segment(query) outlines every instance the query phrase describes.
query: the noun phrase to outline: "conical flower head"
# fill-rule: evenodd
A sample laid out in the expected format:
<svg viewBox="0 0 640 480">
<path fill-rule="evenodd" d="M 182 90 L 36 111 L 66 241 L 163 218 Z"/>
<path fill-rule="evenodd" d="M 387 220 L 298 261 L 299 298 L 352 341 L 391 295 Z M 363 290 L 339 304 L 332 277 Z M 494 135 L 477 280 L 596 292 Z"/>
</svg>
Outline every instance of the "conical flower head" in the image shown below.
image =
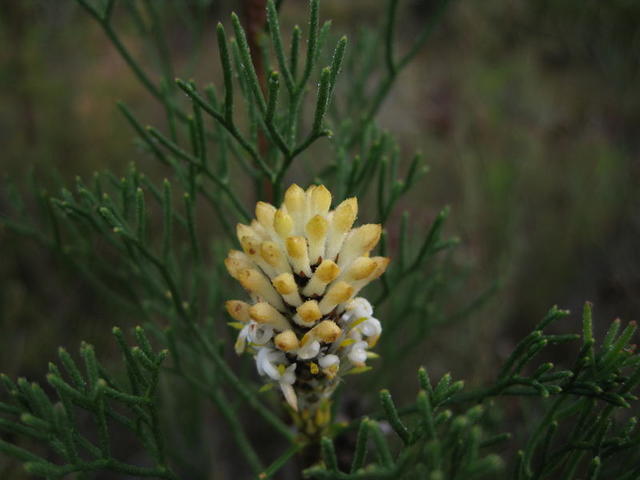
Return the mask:
<svg viewBox="0 0 640 480">
<path fill-rule="evenodd" d="M 258 373 L 270 382 L 278 383 L 286 400 L 294 410 L 311 409 L 330 396 L 341 374 L 363 367 L 381 333 L 381 326 L 367 300 L 357 295 L 367 284 L 381 276 L 388 266 L 389 258 L 369 256 L 380 240 L 381 226 L 375 223 L 354 227 L 358 211 L 357 198 L 348 198 L 331 210 L 332 195 L 323 185 L 309 187 L 306 191 L 294 184 L 286 191 L 283 204 L 279 208 L 264 202 L 257 202 L 255 213 L 257 218 L 248 225 L 237 224 L 237 237 L 242 250 L 229 251 L 225 264 L 231 276 L 238 281 L 250 296 L 251 301 L 231 300 L 226 303 L 227 311 L 240 331 L 235 347 L 237 353 L 249 352 L 255 356 Z"/>
</svg>

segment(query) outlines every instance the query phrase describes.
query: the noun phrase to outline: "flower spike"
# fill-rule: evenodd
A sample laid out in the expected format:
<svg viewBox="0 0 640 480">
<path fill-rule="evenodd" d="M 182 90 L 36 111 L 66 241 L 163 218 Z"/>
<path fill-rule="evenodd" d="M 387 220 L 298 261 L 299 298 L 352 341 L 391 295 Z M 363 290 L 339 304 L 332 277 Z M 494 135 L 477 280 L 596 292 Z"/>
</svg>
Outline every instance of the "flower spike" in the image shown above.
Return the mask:
<svg viewBox="0 0 640 480">
<path fill-rule="evenodd" d="M 277 382 L 287 404 L 302 418 L 315 418 L 327 411 L 327 402 L 343 374 L 365 366 L 366 361 L 374 356 L 368 350 L 376 344 L 382 332 L 380 321 L 373 317 L 373 308 L 365 298 L 356 296 L 365 286 L 382 275 L 388 266 L 390 258 L 370 256 L 381 236 L 382 226 L 370 223 L 353 229 L 358 212 L 357 198 L 348 198 L 331 211 L 332 195 L 326 187 L 313 185 L 305 190 L 294 184 L 285 191 L 283 204 L 279 208 L 264 202 L 258 202 L 255 209 L 256 218 L 248 224 L 237 224 L 237 236 L 242 250 L 231 250 L 225 262 L 228 272 L 250 293 L 251 303 L 231 299 L 224 304 L 233 321 L 231 325 L 240 330 L 235 347 L 237 353 L 249 352 L 254 355 L 258 373 L 270 382 Z"/>
</svg>

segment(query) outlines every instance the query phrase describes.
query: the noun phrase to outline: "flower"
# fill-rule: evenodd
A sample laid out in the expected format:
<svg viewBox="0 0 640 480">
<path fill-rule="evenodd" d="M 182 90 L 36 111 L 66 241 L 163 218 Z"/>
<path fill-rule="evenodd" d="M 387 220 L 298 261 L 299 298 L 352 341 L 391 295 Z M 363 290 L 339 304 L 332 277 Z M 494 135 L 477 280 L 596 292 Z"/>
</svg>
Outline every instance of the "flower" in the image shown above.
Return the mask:
<svg viewBox="0 0 640 480">
<path fill-rule="evenodd" d="M 252 301 L 230 300 L 226 302 L 227 313 L 236 321 L 230 324 L 240 330 L 235 346 L 237 354 L 248 352 L 254 356 L 258 373 L 267 381 L 278 385 L 288 405 L 295 411 L 303 410 L 304 417 L 324 417 L 321 405 L 331 396 L 342 374 L 364 366 L 371 353 L 367 350 L 375 345 L 382 332 L 381 322 L 373 317 L 373 308 L 366 298 L 356 296 L 366 285 L 383 274 L 391 260 L 384 257 L 369 256 L 381 236 L 381 225 L 368 224 L 353 228 L 358 210 L 357 198 L 349 198 L 330 210 L 332 199 L 330 192 L 322 185 L 309 187 L 306 191 L 294 184 L 286 191 L 283 204 L 279 208 L 264 202 L 258 202 L 255 211 L 256 218 L 248 225 L 237 224 L 237 236 L 243 251 L 231 249 L 225 261 L 228 272 L 247 292 Z"/>
</svg>

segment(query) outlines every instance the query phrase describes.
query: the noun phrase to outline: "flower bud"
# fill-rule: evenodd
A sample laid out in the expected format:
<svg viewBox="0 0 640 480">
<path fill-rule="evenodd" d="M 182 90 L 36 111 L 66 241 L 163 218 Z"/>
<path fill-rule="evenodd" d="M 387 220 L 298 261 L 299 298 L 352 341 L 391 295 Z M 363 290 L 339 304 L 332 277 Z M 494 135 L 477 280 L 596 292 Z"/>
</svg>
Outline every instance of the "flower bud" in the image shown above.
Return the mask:
<svg viewBox="0 0 640 480">
<path fill-rule="evenodd" d="M 353 261 L 345 275 L 345 279 L 352 282 L 362 280 L 370 276 L 376 268 L 377 265 L 375 261 L 369 257 L 359 257 Z"/>
<path fill-rule="evenodd" d="M 286 207 L 288 213 L 293 220 L 294 233 L 298 234 L 302 233 L 304 219 L 306 207 L 306 198 L 305 191 L 296 184 L 292 184 L 286 191 L 284 195 L 284 204 Z"/>
<path fill-rule="evenodd" d="M 308 300 L 297 307 L 297 312 L 293 319 L 299 325 L 308 327 L 313 325 L 316 321 L 322 318 L 322 314 L 319 308 L 317 300 Z"/>
<path fill-rule="evenodd" d="M 319 303 L 319 308 L 323 315 L 330 313 L 337 305 L 345 302 L 351 298 L 354 290 L 352 286 L 346 282 L 342 281 L 338 281 L 330 286 L 327 292 Z"/>
<path fill-rule="evenodd" d="M 357 293 L 368 284 L 374 280 L 380 277 L 386 270 L 391 260 L 387 257 L 372 257 L 371 260 L 373 261 L 374 267 L 370 274 L 364 278 L 357 280 L 351 282 L 354 288 L 355 294 Z"/>
<path fill-rule="evenodd" d="M 286 311 L 286 308 L 282 299 L 265 276 L 261 273 L 254 269 L 247 269 L 239 271 L 238 280 L 245 289 L 258 298 L 268 302 L 280 311 Z"/>
<path fill-rule="evenodd" d="M 268 275 L 272 277 L 275 271 L 274 268 L 267 263 L 264 258 L 260 255 L 261 249 L 260 241 L 258 237 L 253 235 L 245 235 L 240 240 L 243 249 L 246 255 L 262 269 Z"/>
<path fill-rule="evenodd" d="M 332 196 L 328 189 L 324 185 L 320 185 L 311 187 L 310 196 L 310 209 L 312 215 L 321 215 L 323 216 L 327 214 L 331 205 Z"/>
<path fill-rule="evenodd" d="M 294 272 L 300 276 L 311 277 L 312 273 L 309 262 L 308 250 L 306 240 L 304 237 L 298 236 L 287 237 L 286 242 L 287 253 Z"/>
<path fill-rule="evenodd" d="M 234 319 L 241 322 L 246 323 L 250 322 L 249 310 L 250 306 L 246 302 L 235 300 L 230 300 L 225 303 L 225 307 L 229 315 Z"/>
<path fill-rule="evenodd" d="M 328 234 L 325 258 L 335 260 L 342 246 L 345 237 L 347 233 L 351 228 L 357 216 L 358 209 L 357 200 L 354 196 L 344 201 L 336 208 L 331 216 L 331 221 Z"/>
<path fill-rule="evenodd" d="M 258 323 L 267 324 L 280 331 L 291 329 L 291 326 L 287 319 L 271 305 L 265 302 L 259 302 L 249 308 L 249 314 L 252 319 Z"/>
<path fill-rule="evenodd" d="M 306 232 L 309 245 L 309 259 L 312 266 L 318 263 L 324 254 L 326 237 L 328 229 L 328 222 L 322 215 L 314 215 L 309 221 L 306 226 Z"/>
<path fill-rule="evenodd" d="M 274 343 L 277 348 L 282 351 L 287 352 L 295 350 L 299 347 L 299 341 L 295 333 L 291 330 L 285 330 L 280 333 L 274 337 Z"/>
<path fill-rule="evenodd" d="M 261 225 L 268 231 L 273 229 L 275 213 L 276 213 L 276 208 L 272 205 L 268 203 L 259 201 L 261 202 L 257 202 L 255 212 L 256 218 Z"/>
<path fill-rule="evenodd" d="M 256 266 L 252 260 L 244 253 L 237 250 L 230 250 L 226 259 L 225 260 L 225 266 L 230 274 L 234 279 L 238 280 L 238 276 L 240 271 L 246 269 L 256 268 Z"/>
<path fill-rule="evenodd" d="M 349 266 L 357 257 L 364 256 L 370 252 L 377 244 L 380 238 L 382 230 L 380 224 L 367 224 L 351 231 L 345 240 L 340 252 L 340 256 L 337 262 L 338 266 L 342 269 Z"/>
<path fill-rule="evenodd" d="M 331 260 L 324 260 L 316 269 L 312 277 L 303 290 L 303 294 L 308 297 L 323 295 L 327 284 L 331 282 L 339 275 L 340 271 L 339 267 Z"/>
<path fill-rule="evenodd" d="M 342 333 L 341 328 L 334 322 L 330 320 L 324 320 L 318 324 L 305 334 L 300 343 L 301 347 L 311 340 L 317 340 L 326 343 L 331 343 L 336 341 Z"/>
<path fill-rule="evenodd" d="M 292 234 L 294 226 L 292 218 L 287 212 L 282 209 L 276 211 L 274 218 L 274 224 L 273 222 L 274 229 L 281 239 L 284 240 Z"/>
<path fill-rule="evenodd" d="M 290 273 L 284 273 L 274 278 L 272 282 L 276 290 L 284 299 L 287 304 L 297 307 L 303 303 L 298 291 L 298 287 L 292 274 Z"/>
<path fill-rule="evenodd" d="M 279 245 L 272 241 L 265 241 L 260 246 L 260 254 L 262 259 L 272 268 L 274 272 L 290 272 L 291 270 L 288 260 L 282 249 L 281 249 Z"/>
</svg>

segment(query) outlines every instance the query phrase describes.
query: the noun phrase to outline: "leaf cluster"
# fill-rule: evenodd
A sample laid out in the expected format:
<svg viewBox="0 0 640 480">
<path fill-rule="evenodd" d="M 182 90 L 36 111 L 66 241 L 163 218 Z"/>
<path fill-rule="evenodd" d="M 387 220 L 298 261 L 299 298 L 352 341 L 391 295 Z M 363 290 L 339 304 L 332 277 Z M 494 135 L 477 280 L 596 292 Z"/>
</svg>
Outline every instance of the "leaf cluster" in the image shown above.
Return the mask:
<svg viewBox="0 0 640 480">
<path fill-rule="evenodd" d="M 265 479 L 275 475 L 306 446 L 272 409 L 276 395 L 263 393 L 226 358 L 229 332 L 223 330 L 221 304 L 233 293 L 219 272 L 223 254 L 234 237 L 234 223 L 250 219 L 248 189 L 260 199 L 278 202 L 293 164 L 309 171 L 307 177 L 331 187 L 337 201 L 358 195 L 365 214 L 386 225 L 379 252 L 395 259 L 372 296 L 379 317 L 403 320 L 386 322 L 380 350 L 384 361 L 372 380 L 381 384 L 385 376 L 406 370 L 403 362 L 435 327 L 465 318 L 492 296 L 497 283 L 451 314 L 442 305 L 461 283 L 452 273 L 452 251 L 458 240 L 445 235 L 444 224 L 450 210 L 433 211 L 428 227 L 413 226 L 408 212 L 398 214 L 427 169 L 420 154 L 406 156 L 392 135 L 377 126 L 374 119 L 400 73 L 416 55 L 446 11 L 447 0 L 438 1 L 433 15 L 401 56 L 396 38 L 400 2 L 389 0 L 381 34 L 370 31 L 359 35 L 349 53 L 345 36 L 333 40 L 329 22 L 320 23 L 319 0 L 310 0 L 306 28 L 294 27 L 287 49 L 277 13 L 281 2 L 267 1 L 266 36 L 255 46 L 235 14 L 231 18 L 232 38 L 221 23 L 216 29 L 222 75 L 221 88 L 175 78 L 158 3 L 76 0 L 97 22 L 142 85 L 165 110 L 165 125 L 148 126 L 123 102 L 117 106 L 137 136 L 137 146 L 160 166 L 168 179 L 158 181 L 133 165 L 122 175 L 100 171 L 89 182 L 78 178 L 72 188 L 59 183 L 52 194 L 33 184 L 41 215 L 37 220 L 12 184 L 5 190 L 13 211 L 1 216 L 2 224 L 13 232 L 37 240 L 83 276 L 116 308 L 143 320 L 146 329 L 165 350 L 155 354 L 142 328 L 135 331 L 138 347 L 128 347 L 119 329 L 114 332 L 122 352 L 129 383 L 117 382 L 97 360 L 91 346 L 80 347 L 84 371 L 62 350 L 58 366 L 51 364 L 47 381 L 58 400 L 52 401 L 41 386 L 1 377 L 9 398 L 0 405 L 0 429 L 9 435 L 0 450 L 23 461 L 31 473 L 47 478 L 106 470 L 137 476 L 178 478 L 170 466 L 178 463 L 165 449 L 159 418 L 157 383 L 161 368 L 189 392 L 210 401 L 225 422 L 225 430 L 254 476 Z M 387 389 L 380 392 L 381 411 L 333 427 L 320 446 L 323 461 L 305 471 L 312 478 L 492 478 L 508 472 L 496 449 L 512 438 L 491 420 L 501 406 L 517 398 L 539 414 L 540 421 L 525 436 L 513 473 L 518 479 L 567 478 L 636 478 L 640 442 L 634 420 L 624 413 L 638 403 L 634 393 L 640 379 L 640 363 L 631 343 L 636 325 L 614 322 L 600 345 L 594 341 L 590 305 L 585 306 L 582 335 L 547 333 L 548 327 L 568 313 L 555 308 L 515 348 L 491 384 L 471 391 L 447 374 L 433 385 L 424 369 L 419 370 L 419 390 L 414 403 L 398 408 Z M 156 73 L 145 70 L 128 49 L 114 23 L 121 6 L 153 48 L 159 66 Z M 138 467 L 112 457 L 112 424 L 130 430 L 150 457 L 151 466 Z M 280 453 L 269 464 L 248 431 L 246 417 L 255 413 L 269 430 Z M 552 345 L 568 346 L 582 339 L 574 366 L 563 370 L 548 362 L 531 364 Z M 23 436 L 48 447 L 55 457 L 39 456 L 18 445 Z M 355 433 L 355 446 L 346 465 L 338 442 Z M 97 441 L 83 434 L 80 423 L 87 416 L 95 423 Z M 328 149 L 327 161 L 317 162 L 310 149 L 316 146 Z M 203 219 L 215 218 L 221 235 L 212 235 Z"/>
<path fill-rule="evenodd" d="M 637 418 L 626 413 L 639 401 L 634 392 L 640 383 L 640 357 L 630 343 L 637 326 L 632 321 L 620 333 L 620 320 L 613 321 L 598 349 L 593 335 L 591 305 L 587 303 L 583 310 L 583 334 L 545 334 L 544 329 L 568 315 L 568 311 L 552 308 L 531 333 L 521 340 L 502 367 L 494 383 L 487 387 L 464 392 L 464 381 L 453 382 L 450 374 L 445 374 L 434 387 L 425 368 L 419 370 L 420 391 L 414 404 L 397 408 L 388 390 L 380 391 L 381 412 L 370 419 L 336 427 L 333 438 L 323 439 L 323 463 L 305 471 L 310 478 L 348 479 L 353 478 L 496 478 L 500 472 L 504 473 L 504 461 L 491 450 L 512 438 L 512 434 L 503 432 L 487 433 L 490 422 L 488 416 L 497 407 L 496 402 L 518 397 L 540 411 L 540 420 L 526 439 L 514 465 L 513 478 L 524 480 L 551 478 L 637 478 L 637 463 L 640 452 L 640 432 L 636 431 Z M 530 363 L 548 346 L 583 340 L 572 369 L 559 369 L 550 361 L 534 366 Z M 338 464 L 333 441 L 356 427 L 358 434 L 351 468 L 344 472 Z M 374 461 L 365 467 L 367 452 L 371 445 L 375 453 Z M 386 436 L 380 428 L 382 420 L 395 434 Z M 524 375 L 522 370 L 530 370 L 532 374 Z"/>
<path fill-rule="evenodd" d="M 120 329 L 114 328 L 113 333 L 122 353 L 128 376 L 128 382 L 124 383 L 109 374 L 105 368 L 97 359 L 93 346 L 85 343 L 80 347 L 81 368 L 66 350 L 61 348 L 58 353 L 59 363 L 50 362 L 46 379 L 51 395 L 39 384 L 20 377 L 15 383 L 4 374 L 0 378 L 6 399 L 0 403 L 0 430 L 9 434 L 26 438 L 49 447 L 57 459 L 53 461 L 7 441 L 0 439 L 0 451 L 24 462 L 26 471 L 31 474 L 47 478 L 62 478 L 77 471 L 82 479 L 89 472 L 109 471 L 141 477 L 173 479 L 178 478 L 168 465 L 160 425 L 156 394 L 161 366 L 169 351 L 164 350 L 155 354 L 143 329 L 138 326 L 135 330 L 137 345 L 132 347 L 127 344 Z M 150 467 L 143 467 L 118 460 L 113 454 L 113 444 L 121 439 L 123 429 L 132 434 L 150 455 Z M 87 422 L 83 419 L 88 414 L 91 418 L 95 430 L 90 434 L 84 431 Z M 119 433 L 112 436 L 112 429 Z"/>
</svg>

